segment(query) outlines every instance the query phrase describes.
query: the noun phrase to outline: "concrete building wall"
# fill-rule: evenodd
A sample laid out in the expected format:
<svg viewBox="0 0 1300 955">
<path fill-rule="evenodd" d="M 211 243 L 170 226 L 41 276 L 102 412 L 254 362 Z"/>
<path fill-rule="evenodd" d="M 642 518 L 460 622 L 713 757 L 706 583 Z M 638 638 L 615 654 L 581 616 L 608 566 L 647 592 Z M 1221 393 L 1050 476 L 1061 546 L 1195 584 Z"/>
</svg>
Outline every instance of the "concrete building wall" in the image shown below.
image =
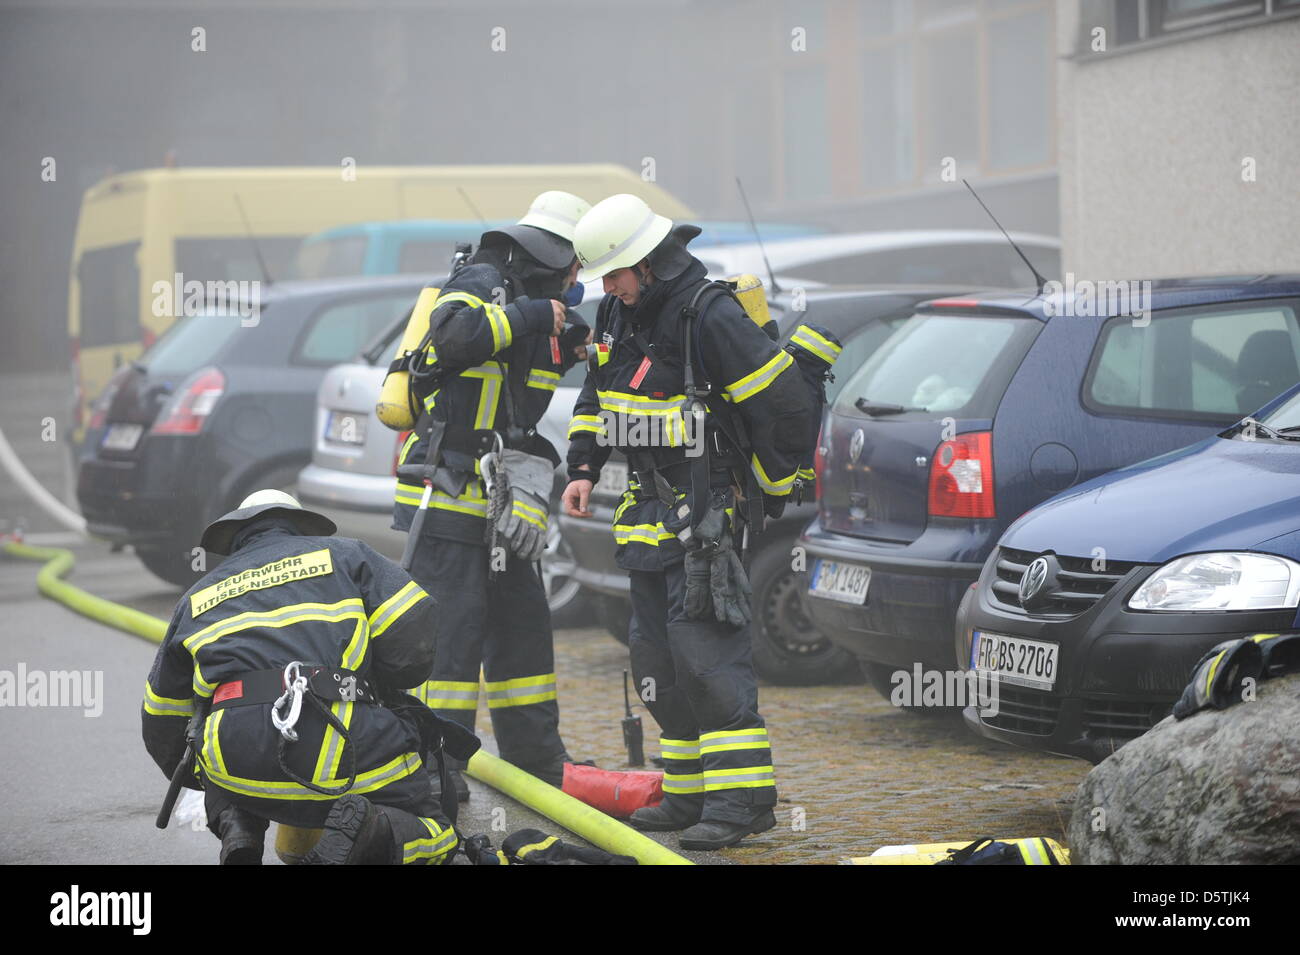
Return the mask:
<svg viewBox="0 0 1300 955">
<path fill-rule="evenodd" d="M 1300 18 L 1289 18 L 1121 52 L 1112 46 L 1109 55 L 1078 52 L 1080 30 L 1091 36 L 1088 6 L 1073 5 L 1058 18 L 1059 193 L 1065 269 L 1091 279 L 1300 271 Z"/>
</svg>

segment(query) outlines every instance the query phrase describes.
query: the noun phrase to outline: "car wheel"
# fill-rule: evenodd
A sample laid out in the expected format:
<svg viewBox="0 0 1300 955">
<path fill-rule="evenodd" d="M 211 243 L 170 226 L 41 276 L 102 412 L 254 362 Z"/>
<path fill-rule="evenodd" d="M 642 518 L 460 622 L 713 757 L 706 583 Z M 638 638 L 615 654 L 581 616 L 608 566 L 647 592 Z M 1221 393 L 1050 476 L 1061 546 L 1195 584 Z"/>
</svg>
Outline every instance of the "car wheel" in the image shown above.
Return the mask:
<svg viewBox="0 0 1300 955">
<path fill-rule="evenodd" d="M 548 538 L 546 550 L 541 559 L 541 573 L 550 611 L 553 628 L 571 628 L 583 625 L 588 616 L 587 598 L 580 583 L 572 576 L 577 564 L 566 542 L 560 532 L 557 520 L 552 516 L 548 524 Z"/>
<path fill-rule="evenodd" d="M 853 655 L 836 646 L 817 629 L 804 610 L 800 592 L 800 577 L 792 570 L 790 556 L 796 538 L 783 537 L 762 545 L 751 562 L 750 577 L 753 594 L 752 608 L 754 621 L 752 629 L 754 667 L 757 674 L 769 682 L 780 685 L 836 684 L 861 682 L 861 676 L 854 664 Z"/>
<path fill-rule="evenodd" d="M 187 589 L 202 577 L 204 572 L 193 570 L 190 549 L 180 542 L 176 541 L 165 545 L 149 548 L 134 547 L 136 554 L 149 571 L 161 579 L 182 589 Z"/>
<path fill-rule="evenodd" d="M 894 673 L 905 668 L 859 659 L 861 669 L 871 687 L 887 701 L 893 702 L 892 698 L 895 692 L 895 684 L 892 678 Z M 939 719 L 960 719 L 962 711 L 961 706 L 947 706 L 897 705 L 897 708 L 912 713 Z"/>
<path fill-rule="evenodd" d="M 628 644 L 632 614 L 631 599 L 604 594 L 596 594 L 591 597 L 596 609 L 596 617 L 598 624 L 608 631 L 617 640 L 624 645 Z"/>
</svg>

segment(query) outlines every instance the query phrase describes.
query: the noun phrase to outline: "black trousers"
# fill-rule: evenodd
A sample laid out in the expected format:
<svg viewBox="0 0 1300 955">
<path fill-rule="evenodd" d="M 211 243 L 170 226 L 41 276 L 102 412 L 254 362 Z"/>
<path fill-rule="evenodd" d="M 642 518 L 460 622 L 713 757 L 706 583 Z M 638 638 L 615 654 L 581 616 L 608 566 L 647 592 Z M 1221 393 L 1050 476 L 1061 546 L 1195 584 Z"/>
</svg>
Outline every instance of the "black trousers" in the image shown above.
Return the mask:
<svg viewBox="0 0 1300 955">
<path fill-rule="evenodd" d="M 423 771 L 408 779 L 419 794 L 412 799 L 412 785 L 404 786 L 401 794 L 387 793 L 382 789 L 365 795 L 387 816 L 393 837 L 391 849 L 393 864 L 439 865 L 450 862 L 459 843 L 459 837 L 443 813 L 433 792 L 429 772 Z M 224 837 L 230 809 L 240 809 L 263 821 L 263 830 L 271 818 L 262 814 L 266 807 L 254 801 L 245 800 L 209 782 L 205 792 L 205 808 L 209 829 L 219 840 Z M 319 811 L 319 819 L 307 820 L 303 828 L 320 828 L 334 801 L 317 803 L 314 808 Z M 399 808 L 390 801 L 395 795 L 404 808 Z"/>
<path fill-rule="evenodd" d="M 661 571 L 629 571 L 633 612 L 628 642 L 637 689 L 661 729 L 661 752 L 665 762 L 664 789 L 666 801 L 702 804 L 702 821 L 748 822 L 777 802 L 770 746 L 764 721 L 758 713 L 756 680 L 752 666 L 750 629 L 735 629 L 715 622 L 687 620 L 684 612 L 685 574 L 680 560 Z"/>
<path fill-rule="evenodd" d="M 413 579 L 439 602 L 439 629 L 432 677 L 423 687 L 410 691 L 442 716 L 474 729 L 481 673 L 501 758 L 525 769 L 544 767 L 567 756 L 560 735 L 552 634 L 548 602 L 536 566 L 509 555 L 495 579 L 490 578 L 488 547 L 439 538 L 424 538 L 417 549 L 410 572 Z"/>
</svg>

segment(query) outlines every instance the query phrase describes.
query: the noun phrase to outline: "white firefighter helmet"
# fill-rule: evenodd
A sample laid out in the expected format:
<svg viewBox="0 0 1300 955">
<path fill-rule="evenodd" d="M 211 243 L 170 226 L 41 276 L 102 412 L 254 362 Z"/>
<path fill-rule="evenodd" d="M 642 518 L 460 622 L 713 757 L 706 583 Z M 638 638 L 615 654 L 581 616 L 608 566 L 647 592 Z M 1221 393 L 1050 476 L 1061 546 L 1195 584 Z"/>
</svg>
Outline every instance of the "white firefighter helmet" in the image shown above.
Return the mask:
<svg viewBox="0 0 1300 955">
<path fill-rule="evenodd" d="M 630 267 L 646 258 L 668 234 L 672 227 L 672 220 L 655 214 L 643 199 L 630 194 L 618 194 L 600 201 L 579 221 L 573 240 L 574 250 L 582 267 L 578 277 L 579 282 L 590 282 L 618 269 Z"/>
<path fill-rule="evenodd" d="M 563 191 L 548 191 L 537 196 L 527 212 L 517 223 L 485 232 L 481 240 L 486 244 L 496 237 L 508 237 L 546 268 L 555 270 L 567 268 L 572 264 L 574 257 L 572 241 L 577 222 L 591 208 L 589 203 L 577 196 Z"/>
<path fill-rule="evenodd" d="M 232 541 L 237 532 L 250 522 L 265 515 L 276 514 L 289 518 L 299 533 L 308 536 L 330 536 L 337 530 L 336 525 L 324 515 L 306 509 L 293 497 L 285 492 L 273 489 L 261 489 L 247 496 L 236 509 L 225 514 L 210 524 L 203 532 L 200 544 L 205 550 L 218 554 L 229 554 Z"/>
<path fill-rule="evenodd" d="M 545 230 L 572 242 L 578 221 L 591 209 L 591 204 L 577 196 L 567 192 L 555 190 L 541 193 L 533 201 L 527 213 L 518 221 L 518 225 L 531 226 Z"/>
</svg>

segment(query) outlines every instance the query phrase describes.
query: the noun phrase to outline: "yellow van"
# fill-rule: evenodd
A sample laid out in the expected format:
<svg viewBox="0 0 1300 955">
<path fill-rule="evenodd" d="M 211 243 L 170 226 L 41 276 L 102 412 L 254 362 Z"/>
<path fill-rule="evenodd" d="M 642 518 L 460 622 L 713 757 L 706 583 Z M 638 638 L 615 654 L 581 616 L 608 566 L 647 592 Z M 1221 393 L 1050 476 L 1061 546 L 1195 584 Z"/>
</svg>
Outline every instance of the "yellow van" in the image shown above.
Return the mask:
<svg viewBox="0 0 1300 955">
<path fill-rule="evenodd" d="M 623 167 L 610 164 L 399 167 L 160 168 L 112 175 L 93 186 L 84 195 L 75 237 L 71 267 L 68 317 L 74 388 L 73 435 L 78 446 L 84 435 L 90 404 L 120 365 L 133 359 L 172 323 L 188 283 L 251 282 L 287 276 L 302 237 L 339 225 L 376 220 L 481 218 L 491 220 L 518 218 L 537 194 L 553 188 L 573 192 L 593 202 L 618 192 L 642 196 L 657 212 L 673 218 L 692 216 L 690 210 L 664 190 Z"/>
</svg>

